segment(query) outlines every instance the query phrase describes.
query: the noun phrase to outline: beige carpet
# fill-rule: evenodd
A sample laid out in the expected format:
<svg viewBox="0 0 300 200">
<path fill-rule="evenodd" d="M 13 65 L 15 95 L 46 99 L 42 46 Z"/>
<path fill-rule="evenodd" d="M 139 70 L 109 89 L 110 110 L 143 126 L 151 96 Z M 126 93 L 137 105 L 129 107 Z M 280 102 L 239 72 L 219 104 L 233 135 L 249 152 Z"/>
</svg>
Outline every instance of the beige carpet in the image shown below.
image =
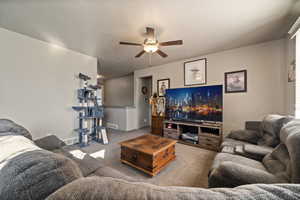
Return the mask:
<svg viewBox="0 0 300 200">
<path fill-rule="evenodd" d="M 208 172 L 212 164 L 212 162 L 216 154 L 215 152 L 195 147 L 180 144 L 176 144 L 176 160 L 173 161 L 156 176 L 155 177 L 151 177 L 135 169 L 120 162 L 120 149 L 119 142 L 149 133 L 149 129 L 142 129 L 129 132 L 124 132 L 109 130 L 108 133 L 110 144 L 104 145 L 97 143 L 93 143 L 89 146 L 81 149 L 81 150 L 94 156 L 102 162 L 109 166 L 126 174 L 127 175 L 146 182 L 164 186 L 178 186 L 201 187 L 206 188 L 208 180 Z"/>
</svg>

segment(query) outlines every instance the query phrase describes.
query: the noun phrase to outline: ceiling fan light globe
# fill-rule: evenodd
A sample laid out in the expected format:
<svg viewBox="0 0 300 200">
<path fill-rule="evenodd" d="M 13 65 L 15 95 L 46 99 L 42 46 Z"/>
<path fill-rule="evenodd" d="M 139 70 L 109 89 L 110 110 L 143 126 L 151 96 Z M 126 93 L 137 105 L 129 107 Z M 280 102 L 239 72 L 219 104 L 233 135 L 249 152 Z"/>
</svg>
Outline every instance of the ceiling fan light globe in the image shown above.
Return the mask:
<svg viewBox="0 0 300 200">
<path fill-rule="evenodd" d="M 153 53 L 157 51 L 158 49 L 158 45 L 156 44 L 145 44 L 144 47 L 144 51 L 146 51 L 148 53 Z"/>
</svg>

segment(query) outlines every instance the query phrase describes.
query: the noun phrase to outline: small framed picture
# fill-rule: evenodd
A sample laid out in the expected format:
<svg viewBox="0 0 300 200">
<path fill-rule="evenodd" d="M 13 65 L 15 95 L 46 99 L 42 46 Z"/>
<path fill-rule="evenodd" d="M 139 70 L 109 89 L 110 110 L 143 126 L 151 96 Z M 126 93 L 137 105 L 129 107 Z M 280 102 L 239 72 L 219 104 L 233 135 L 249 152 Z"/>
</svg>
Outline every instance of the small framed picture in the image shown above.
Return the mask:
<svg viewBox="0 0 300 200">
<path fill-rule="evenodd" d="M 192 61 L 184 62 L 184 84 L 185 86 L 196 85 L 202 85 L 207 83 L 207 60 L 208 59 L 205 58 L 201 59 Z"/>
<path fill-rule="evenodd" d="M 225 75 L 225 93 L 232 93 L 247 92 L 247 70 L 239 70 L 241 71 L 226 72 Z"/>
<path fill-rule="evenodd" d="M 170 79 L 159 79 L 161 80 L 157 80 L 157 92 L 159 97 L 161 97 L 165 96 L 165 90 L 170 88 Z"/>
</svg>

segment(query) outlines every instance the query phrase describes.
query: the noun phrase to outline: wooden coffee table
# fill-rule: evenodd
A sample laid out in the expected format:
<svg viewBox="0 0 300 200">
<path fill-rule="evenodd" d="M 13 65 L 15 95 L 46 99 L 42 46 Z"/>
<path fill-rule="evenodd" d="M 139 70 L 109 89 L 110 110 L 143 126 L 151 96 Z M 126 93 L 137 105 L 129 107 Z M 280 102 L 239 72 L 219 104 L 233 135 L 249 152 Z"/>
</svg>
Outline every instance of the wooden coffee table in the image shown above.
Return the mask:
<svg viewBox="0 0 300 200">
<path fill-rule="evenodd" d="M 144 172 L 152 176 L 154 176 L 159 173 L 162 169 L 176 157 L 175 152 L 175 145 L 178 141 L 170 139 L 148 134 L 142 136 L 122 142 L 120 143 L 121 147 L 121 159 L 122 163 L 124 163 Z"/>
</svg>

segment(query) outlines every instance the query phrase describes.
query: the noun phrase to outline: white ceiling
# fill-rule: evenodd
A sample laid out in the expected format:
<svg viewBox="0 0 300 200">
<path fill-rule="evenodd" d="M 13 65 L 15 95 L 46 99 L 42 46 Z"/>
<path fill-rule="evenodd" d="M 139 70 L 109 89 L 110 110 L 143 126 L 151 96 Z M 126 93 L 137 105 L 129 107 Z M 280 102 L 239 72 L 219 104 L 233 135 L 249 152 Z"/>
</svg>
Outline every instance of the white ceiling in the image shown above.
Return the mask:
<svg viewBox="0 0 300 200">
<path fill-rule="evenodd" d="M 157 65 L 173 61 L 197 56 L 218 51 L 280 38 L 286 33 L 291 22 L 299 12 L 299 0 L 293 0 L 20 0 L 19 0 L 0 0 L 0 26 L 41 40 L 46 41 L 99 58 L 101 66 L 101 73 L 108 77 L 124 75 L 141 68 L 149 67 L 149 56 L 145 55 L 138 59 L 133 57 L 142 49 L 137 46 L 119 46 L 118 41 L 143 42 L 145 27 L 150 26 L 155 28 L 159 42 L 180 39 L 184 41 L 184 46 L 162 47 L 162 50 L 168 54 L 169 58 L 162 58 L 154 53 L 151 60 L 152 65 Z"/>
</svg>

